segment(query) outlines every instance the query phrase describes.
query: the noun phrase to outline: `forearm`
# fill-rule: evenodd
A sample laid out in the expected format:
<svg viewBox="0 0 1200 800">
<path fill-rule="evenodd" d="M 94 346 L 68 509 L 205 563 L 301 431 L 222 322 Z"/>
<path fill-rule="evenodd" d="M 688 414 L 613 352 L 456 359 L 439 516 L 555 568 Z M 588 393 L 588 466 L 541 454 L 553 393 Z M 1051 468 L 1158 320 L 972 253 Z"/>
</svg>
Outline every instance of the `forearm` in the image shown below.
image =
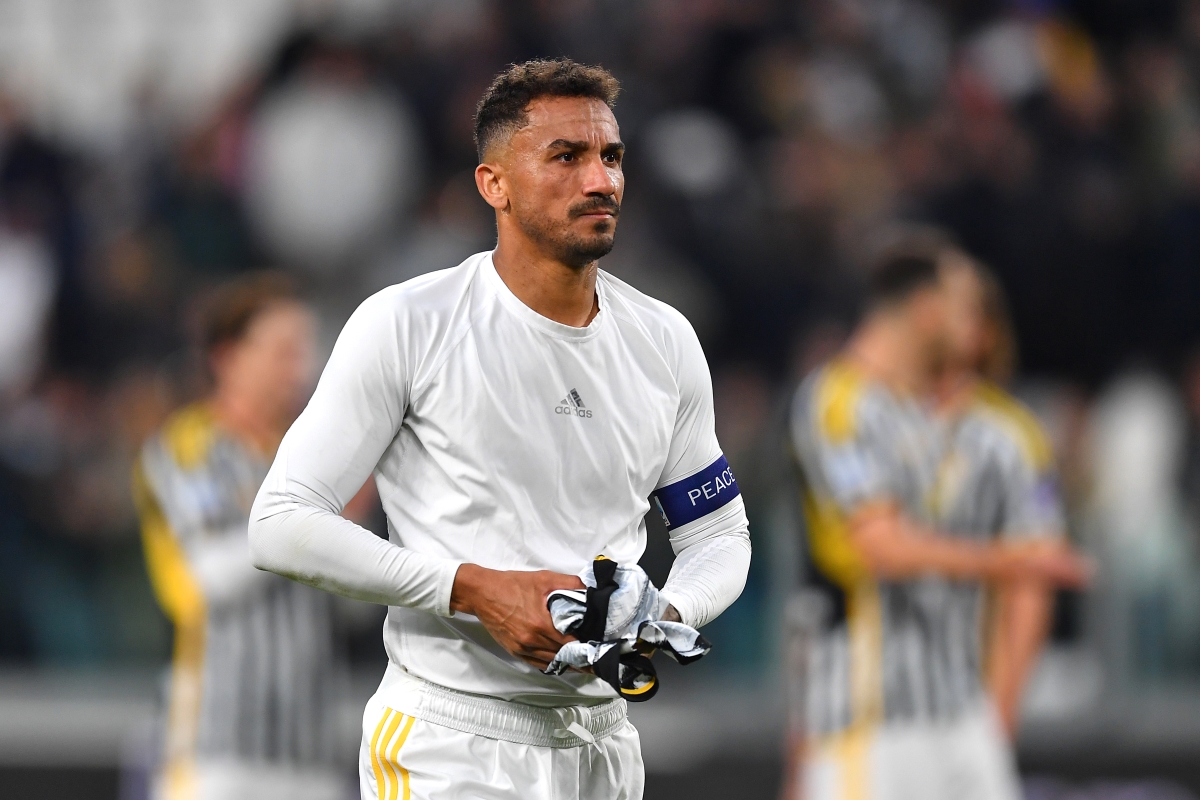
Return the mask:
<svg viewBox="0 0 1200 800">
<path fill-rule="evenodd" d="M 882 534 L 871 531 L 856 532 L 854 539 L 860 553 L 873 573 L 882 579 L 903 580 L 933 573 L 953 580 L 990 580 L 996 578 L 1004 555 L 996 545 L 960 540 L 930 532 L 906 530 L 892 534 Z"/>
<path fill-rule="evenodd" d="M 1049 546 L 1031 546 L 1028 542 L 1006 541 L 981 543 L 962 539 L 924 528 L 909 521 L 890 505 L 877 505 L 864 508 L 850 517 L 849 524 L 851 541 L 868 569 L 880 579 L 901 580 L 932 574 L 955 580 L 998 582 L 1034 580 L 1049 586 L 1082 587 L 1091 579 L 1092 567 L 1088 560 L 1059 541 Z"/>
<path fill-rule="evenodd" d="M 450 598 L 458 562 L 415 552 L 383 540 L 352 522 L 328 511 L 298 504 L 290 504 L 285 509 L 275 508 L 271 514 L 252 516 L 250 528 L 250 556 L 255 567 L 277 573 L 315 587 L 351 598 L 383 604 L 421 609 L 445 616 L 451 615 Z"/>
<path fill-rule="evenodd" d="M 739 507 L 723 525 L 716 525 L 694 536 L 673 540 L 677 557 L 661 592 L 662 596 L 678 613 L 679 621 L 696 628 L 703 626 L 719 615 L 739 597 L 746 583 L 751 555 L 751 546 L 744 512 Z"/>
<path fill-rule="evenodd" d="M 1043 647 L 1049 630 L 1053 600 L 1052 590 L 1044 584 L 1028 581 L 1001 585 L 996 600 L 996 616 L 988 669 L 989 687 L 1002 721 L 1010 733 L 1015 733 L 1019 720 L 1020 704 L 1024 689 Z"/>
<path fill-rule="evenodd" d="M 555 628 L 547 606 L 547 597 L 557 589 L 584 589 L 584 584 L 578 576 L 545 571 L 513 571 L 495 570 L 464 562 L 454 575 L 449 603 L 453 611 L 474 615 L 505 650 L 542 670 L 546 669 L 564 644 L 573 638 L 560 632 Z"/>
<path fill-rule="evenodd" d="M 1021 568 L 1020 555 L 1013 547 L 1003 543 L 977 541 L 948 535 L 910 520 L 890 504 L 876 504 L 862 507 L 848 519 L 850 538 L 866 566 L 876 577 L 887 580 L 905 580 L 932 574 L 954 580 L 992 581 L 1010 577 Z"/>
<path fill-rule="evenodd" d="M 390 295 L 381 292 L 364 302 L 345 324 L 310 402 L 285 437 L 252 508 L 249 533 L 251 563 L 312 586 L 352 598 L 450 615 L 450 590 L 459 562 L 409 550 L 380 538 L 340 515 L 368 480 L 401 429 L 407 410 L 412 353 L 411 332 Z"/>
</svg>

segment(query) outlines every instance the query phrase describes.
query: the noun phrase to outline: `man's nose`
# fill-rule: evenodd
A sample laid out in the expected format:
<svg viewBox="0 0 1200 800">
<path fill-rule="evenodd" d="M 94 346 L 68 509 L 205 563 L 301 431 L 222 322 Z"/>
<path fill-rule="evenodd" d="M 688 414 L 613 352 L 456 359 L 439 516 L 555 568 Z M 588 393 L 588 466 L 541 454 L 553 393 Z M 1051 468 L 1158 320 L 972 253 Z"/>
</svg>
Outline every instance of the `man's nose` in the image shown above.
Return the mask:
<svg viewBox="0 0 1200 800">
<path fill-rule="evenodd" d="M 588 159 L 584 175 L 582 190 L 586 196 L 610 196 L 616 193 L 619 180 L 612 170 L 605 164 L 601 158 Z"/>
</svg>

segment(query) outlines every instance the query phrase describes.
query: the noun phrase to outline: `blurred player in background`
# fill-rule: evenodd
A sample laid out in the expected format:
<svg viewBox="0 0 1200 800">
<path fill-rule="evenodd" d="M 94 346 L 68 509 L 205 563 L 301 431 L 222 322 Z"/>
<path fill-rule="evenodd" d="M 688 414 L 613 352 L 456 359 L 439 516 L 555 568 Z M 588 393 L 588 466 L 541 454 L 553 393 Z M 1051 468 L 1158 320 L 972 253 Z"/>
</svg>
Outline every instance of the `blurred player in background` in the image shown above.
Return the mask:
<svg viewBox="0 0 1200 800">
<path fill-rule="evenodd" d="M 162 770 L 156 781 L 155 796 L 172 800 L 265 800 L 269 798 L 331 798 L 344 796 L 343 782 L 328 766 L 332 721 L 327 713 L 334 674 L 329 595 L 254 568 L 249 559 L 247 526 L 251 505 L 282 437 L 310 391 L 314 374 L 315 318 L 282 276 L 264 274 L 225 286 L 211 297 L 203 323 L 203 347 L 213 382 L 209 396 L 176 412 L 145 445 L 134 471 L 134 488 L 142 522 L 144 547 L 153 589 L 175 628 L 175 648 Z"/>
<path fill-rule="evenodd" d="M 958 535 L 983 539 L 1000 538 L 1016 546 L 1050 552 L 1066 550 L 1065 513 L 1059 496 L 1051 446 L 1033 414 L 1002 388 L 1011 376 L 1015 359 L 1015 346 L 1002 289 L 992 274 L 959 250 L 947 249 L 941 259 L 942 282 L 946 296 L 946 359 L 936 387 L 938 408 L 947 436 L 935 500 L 943 528 Z M 1008 737 L 1016 736 L 1022 691 L 1048 634 L 1055 585 L 1030 574 L 994 584 L 985 633 L 985 669 L 991 698 Z M 976 593 L 964 598 L 963 608 L 974 607 L 979 617 L 981 596 Z"/>
<path fill-rule="evenodd" d="M 1040 526 L 1024 508 L 1032 500 L 1001 480 L 982 486 L 993 466 L 974 453 L 957 453 L 957 448 L 974 448 L 963 430 L 954 438 L 934 407 L 939 388 L 952 382 L 946 370 L 951 351 L 966 369 L 966 346 L 952 347 L 950 327 L 957 311 L 941 244 L 913 239 L 888 250 L 873 271 L 867 312 L 842 354 L 813 373 L 799 388 L 793 407 L 792 438 L 802 477 L 802 492 L 815 585 L 830 599 L 828 624 L 812 645 L 807 668 L 807 734 L 799 782 L 806 800 L 853 797 L 907 800 L 1015 800 L 1019 792 L 1014 766 L 987 699 L 983 679 L 980 613 L 983 586 L 1030 582 L 1040 585 L 1076 585 L 1086 577 L 1083 562 L 1065 550 L 1012 544 L 1007 532 Z M 954 464 L 962 459 L 984 471 L 983 477 Z M 942 485 L 953 477 L 959 490 Z"/>
</svg>

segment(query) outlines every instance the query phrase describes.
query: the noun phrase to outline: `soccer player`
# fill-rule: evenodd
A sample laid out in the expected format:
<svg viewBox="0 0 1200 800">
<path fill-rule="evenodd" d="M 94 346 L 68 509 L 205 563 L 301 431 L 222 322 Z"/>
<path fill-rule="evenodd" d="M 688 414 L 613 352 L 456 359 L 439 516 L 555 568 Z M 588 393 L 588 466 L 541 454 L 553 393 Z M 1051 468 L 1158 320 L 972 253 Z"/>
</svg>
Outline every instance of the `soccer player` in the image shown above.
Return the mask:
<svg viewBox="0 0 1200 800">
<path fill-rule="evenodd" d="M 618 83 L 602 69 L 559 60 L 515 64 L 496 78 L 476 108 L 477 190 L 496 213 L 497 247 L 453 267 L 391 287 L 366 300 L 345 325 L 310 403 L 289 431 L 254 506 L 250 544 L 255 565 L 331 591 L 389 605 L 384 637 L 390 664 L 364 715 L 359 777 L 364 798 L 640 798 L 644 776 L 637 733 L 626 718 L 626 705 L 604 681 L 582 672 L 542 673 L 567 638 L 554 628 L 545 605 L 549 591 L 583 586 L 577 575 L 598 555 L 631 565 L 643 554 L 650 495 L 664 510 L 677 560 L 663 589 L 666 618 L 701 627 L 735 600 L 744 586 L 751 550 L 743 504 L 715 436 L 710 375 L 697 337 L 683 316 L 598 269 L 597 262 L 613 245 L 624 189 L 622 142 L 612 110 Z M 389 521 L 390 541 L 381 540 L 336 514 L 372 471 Z"/>
<path fill-rule="evenodd" d="M 153 796 L 170 800 L 266 800 L 270 798 L 340 798 L 345 784 L 330 762 L 332 720 L 327 705 L 334 669 L 329 596 L 251 567 L 247 530 L 251 505 L 279 442 L 307 396 L 314 376 L 314 317 L 281 276 L 262 275 L 224 286 L 209 301 L 203 327 L 203 346 L 213 380 L 209 396 L 176 412 L 145 445 L 134 469 L 134 490 L 141 516 L 144 546 L 152 587 L 176 630 L 163 766 Z"/>
<path fill-rule="evenodd" d="M 888 251 L 872 273 L 868 311 L 842 354 L 810 376 L 799 389 L 793 405 L 792 436 L 803 479 L 802 492 L 815 582 L 831 600 L 829 624 L 814 644 L 808 671 L 808 725 L 801 784 L 806 800 L 852 796 L 906 800 L 1015 800 L 1019 788 L 985 696 L 977 615 L 981 586 L 1031 580 L 1051 585 L 1075 585 L 1085 578 L 1086 568 L 1074 554 L 1058 549 L 1031 548 L 961 530 L 939 505 L 946 481 L 958 480 L 960 467 L 947 457 L 945 431 L 932 406 L 936 382 L 947 352 L 949 303 L 939 249 L 913 240 Z"/>
<path fill-rule="evenodd" d="M 940 415 L 948 435 L 937 499 L 942 526 L 960 535 L 982 539 L 999 538 L 1029 548 L 1066 549 L 1065 514 L 1059 496 L 1051 448 L 1034 415 L 1002 388 L 1013 368 L 1015 349 L 1002 288 L 987 270 L 958 250 L 948 249 L 941 258 L 942 281 L 947 301 L 947 352 L 936 390 Z M 998 584 L 991 599 L 992 612 L 985 648 L 987 682 L 999 719 L 1009 737 L 1016 736 L 1022 691 L 1048 633 L 1054 585 L 1027 577 Z M 981 596 L 977 593 L 964 598 L 979 617 Z"/>
</svg>

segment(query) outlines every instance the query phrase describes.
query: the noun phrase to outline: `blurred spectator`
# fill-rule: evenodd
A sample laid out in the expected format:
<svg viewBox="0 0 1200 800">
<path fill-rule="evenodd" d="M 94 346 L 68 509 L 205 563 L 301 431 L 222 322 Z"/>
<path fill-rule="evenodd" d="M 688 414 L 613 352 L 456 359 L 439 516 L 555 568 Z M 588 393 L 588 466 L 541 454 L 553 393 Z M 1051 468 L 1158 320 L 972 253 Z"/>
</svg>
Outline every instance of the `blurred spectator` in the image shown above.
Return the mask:
<svg viewBox="0 0 1200 800">
<path fill-rule="evenodd" d="M 1182 499 L 1190 521 L 1194 525 L 1200 525 L 1200 350 L 1192 352 L 1184 365 L 1181 385 L 1183 402 L 1186 412 L 1187 438 L 1180 483 Z"/>
<path fill-rule="evenodd" d="M 56 287 L 56 278 L 52 256 L 42 241 L 36 235 L 15 233 L 0 227 L 0 398 L 11 398 L 24 392 L 37 374 L 45 348 L 44 340 Z"/>
<path fill-rule="evenodd" d="M 278 254 L 321 273 L 347 265 L 347 258 L 359 253 L 389 227 L 415 198 L 420 186 L 420 158 L 415 128 L 404 105 L 372 82 L 364 56 L 351 48 L 315 48 L 285 85 L 267 96 L 255 116 L 249 135 L 247 188 L 250 207 L 265 239 Z"/>
<path fill-rule="evenodd" d="M 1092 528 L 1101 552 L 1105 579 L 1100 612 L 1106 621 L 1102 635 L 1116 680 L 1161 682 L 1198 666 L 1196 648 L 1200 638 L 1200 594 L 1197 590 L 1198 566 L 1194 535 L 1189 532 L 1179 486 L 1184 466 L 1187 424 L 1184 408 L 1174 388 L 1155 375 L 1132 373 L 1117 380 L 1098 401 L 1092 422 L 1092 458 L 1095 481 L 1091 500 Z"/>
</svg>

